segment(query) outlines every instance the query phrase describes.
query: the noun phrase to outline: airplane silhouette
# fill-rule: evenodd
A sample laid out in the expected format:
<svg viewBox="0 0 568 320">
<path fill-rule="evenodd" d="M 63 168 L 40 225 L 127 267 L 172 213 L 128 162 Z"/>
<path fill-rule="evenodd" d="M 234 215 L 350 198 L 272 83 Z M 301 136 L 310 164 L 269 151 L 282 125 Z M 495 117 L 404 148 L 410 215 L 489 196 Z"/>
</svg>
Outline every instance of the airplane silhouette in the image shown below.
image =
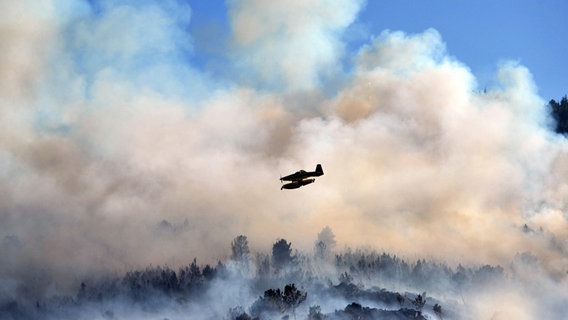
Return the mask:
<svg viewBox="0 0 568 320">
<path fill-rule="evenodd" d="M 296 172 L 287 176 L 280 178 L 281 182 L 286 181 L 292 181 L 285 184 L 280 189 L 295 189 L 315 182 L 315 179 L 306 179 L 312 177 L 318 177 L 324 174 L 321 164 L 317 164 L 315 171 L 310 172 L 302 170 Z"/>
</svg>

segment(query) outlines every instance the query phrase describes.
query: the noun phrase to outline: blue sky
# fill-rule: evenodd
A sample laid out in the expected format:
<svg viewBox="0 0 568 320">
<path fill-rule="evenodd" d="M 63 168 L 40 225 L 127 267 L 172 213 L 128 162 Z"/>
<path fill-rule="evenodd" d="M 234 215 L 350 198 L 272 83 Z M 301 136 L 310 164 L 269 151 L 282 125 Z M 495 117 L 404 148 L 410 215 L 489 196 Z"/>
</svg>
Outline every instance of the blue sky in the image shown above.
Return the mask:
<svg viewBox="0 0 568 320">
<path fill-rule="evenodd" d="M 563 15 L 568 8 L 568 2 L 557 0 L 498 0 L 457 1 L 437 0 L 385 0 L 381 1 L 368 1 L 353 24 L 348 28 L 346 40 L 353 51 L 385 30 L 402 31 L 409 33 L 419 33 L 429 28 L 434 28 L 440 33 L 450 55 L 467 65 L 477 78 L 480 89 L 492 86 L 494 75 L 499 65 L 504 61 L 513 60 L 527 67 L 531 72 L 538 87 L 539 94 L 546 100 L 560 98 L 568 93 L 568 64 L 565 57 L 568 52 L 568 42 L 566 38 L 568 31 L 568 19 Z M 209 34 L 195 35 L 196 45 L 195 58 L 203 63 L 211 62 L 216 57 L 210 53 L 212 49 L 207 43 L 206 36 L 227 34 L 229 26 L 225 3 L 221 1 L 189 1 L 192 8 L 192 30 L 203 30 L 202 26 L 208 26 Z"/>
</svg>

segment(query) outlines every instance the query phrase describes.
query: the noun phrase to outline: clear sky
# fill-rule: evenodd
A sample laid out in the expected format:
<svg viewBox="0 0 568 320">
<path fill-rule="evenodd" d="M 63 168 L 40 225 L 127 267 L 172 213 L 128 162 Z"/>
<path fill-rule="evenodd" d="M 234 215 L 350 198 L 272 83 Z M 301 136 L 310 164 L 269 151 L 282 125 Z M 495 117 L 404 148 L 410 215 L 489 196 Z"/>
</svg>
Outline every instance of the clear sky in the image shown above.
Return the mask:
<svg viewBox="0 0 568 320">
<path fill-rule="evenodd" d="M 384 30 L 403 31 L 407 33 L 419 33 L 429 28 L 434 28 L 440 33 L 449 54 L 468 66 L 477 78 L 480 87 L 491 86 L 496 69 L 502 61 L 513 60 L 527 67 L 532 74 L 543 100 L 558 99 L 568 93 L 568 63 L 566 57 L 568 53 L 568 20 L 565 15 L 568 8 L 568 2 L 559 0 L 478 0 L 474 1 L 458 0 L 454 1 L 442 0 L 383 0 L 379 1 L 368 1 L 359 14 L 357 19 L 348 29 L 345 36 L 350 48 L 354 50 L 378 35 Z M 205 24 L 217 27 L 216 35 L 228 31 L 228 24 L 225 2 L 218 1 L 190 1 L 192 12 L 192 27 L 195 31 Z M 202 50 L 210 40 L 198 34 L 194 36 L 197 43 L 196 58 L 203 62 L 213 59 L 209 52 Z"/>
</svg>

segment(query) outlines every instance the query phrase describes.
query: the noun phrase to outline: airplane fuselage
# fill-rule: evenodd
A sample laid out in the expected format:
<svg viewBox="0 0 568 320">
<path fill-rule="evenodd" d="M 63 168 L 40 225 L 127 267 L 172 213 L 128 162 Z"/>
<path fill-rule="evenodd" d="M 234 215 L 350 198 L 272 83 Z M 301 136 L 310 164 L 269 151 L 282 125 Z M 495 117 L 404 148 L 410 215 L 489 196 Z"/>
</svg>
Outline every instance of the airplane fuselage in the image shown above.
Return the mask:
<svg viewBox="0 0 568 320">
<path fill-rule="evenodd" d="M 315 171 L 310 172 L 302 170 L 298 171 L 297 172 L 287 176 L 283 177 L 280 178 L 281 181 L 297 181 L 305 179 L 311 177 L 318 177 L 324 174 L 322 168 L 320 164 L 318 164 Z"/>
</svg>

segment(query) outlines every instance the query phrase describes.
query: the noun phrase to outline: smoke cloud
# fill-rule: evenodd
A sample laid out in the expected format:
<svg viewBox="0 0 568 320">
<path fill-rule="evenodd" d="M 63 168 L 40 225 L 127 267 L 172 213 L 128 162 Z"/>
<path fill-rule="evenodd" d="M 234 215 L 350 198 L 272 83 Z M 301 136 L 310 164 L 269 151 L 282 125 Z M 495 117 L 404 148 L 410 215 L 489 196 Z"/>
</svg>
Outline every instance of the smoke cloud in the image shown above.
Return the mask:
<svg viewBox="0 0 568 320">
<path fill-rule="evenodd" d="M 365 4 L 361 1 L 228 1 L 231 32 L 227 45 L 227 73 L 218 77 L 195 62 L 194 40 L 188 32 L 193 9 L 182 1 L 54 1 L 0 1 L 0 205 L 0 291 L 3 297 L 15 292 L 36 297 L 76 288 L 78 279 L 87 274 L 163 264 L 178 265 L 196 258 L 211 263 L 230 256 L 229 242 L 237 235 L 246 233 L 255 251 L 269 251 L 266 245 L 283 236 L 301 250 L 312 250 L 317 233 L 325 226 L 332 228 L 338 246 L 368 247 L 386 250 L 410 257 L 430 257 L 451 263 L 498 264 L 509 269 L 518 253 L 529 252 L 538 259 L 540 276 L 552 293 L 566 295 L 559 288 L 566 285 L 568 225 L 565 213 L 568 146 L 565 139 L 551 132 L 551 120 L 529 70 L 516 62 L 502 63 L 496 76 L 497 85 L 481 92 L 469 68 L 447 52 L 442 36 L 433 28 L 417 34 L 386 30 L 353 53 L 348 51 L 343 34 Z M 280 190 L 279 176 L 301 169 L 311 170 L 320 162 L 326 174 L 311 185 L 297 190 Z M 501 295 L 514 303 L 527 298 L 507 291 Z"/>
<path fill-rule="evenodd" d="M 274 1 L 268 2 L 253 0 L 228 1 L 237 59 L 237 64 L 251 71 L 253 76 L 258 77 L 254 82 L 263 81 L 274 87 L 292 90 L 312 90 L 317 88 L 320 83 L 320 76 L 335 76 L 339 70 L 338 66 L 344 52 L 344 45 L 341 40 L 341 34 L 355 19 L 363 4 L 363 0 L 336 0 L 331 2 L 320 0 L 298 1 Z"/>
</svg>

